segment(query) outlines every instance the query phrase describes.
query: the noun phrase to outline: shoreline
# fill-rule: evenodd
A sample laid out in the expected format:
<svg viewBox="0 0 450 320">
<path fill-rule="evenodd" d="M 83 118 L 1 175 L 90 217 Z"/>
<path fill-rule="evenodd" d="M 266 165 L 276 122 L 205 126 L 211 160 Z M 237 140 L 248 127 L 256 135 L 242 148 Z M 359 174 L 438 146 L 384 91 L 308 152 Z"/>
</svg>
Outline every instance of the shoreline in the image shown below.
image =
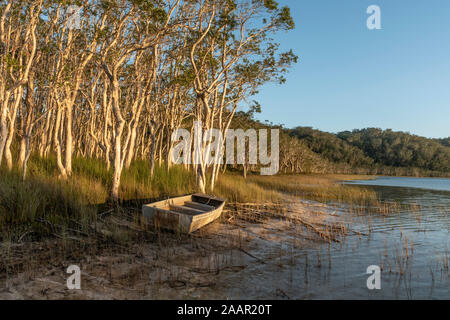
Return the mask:
<svg viewBox="0 0 450 320">
<path fill-rule="evenodd" d="M 62 259 L 48 252 L 57 251 L 59 239 L 16 245 L 10 248 L 12 256 L 17 249 L 23 253 L 29 250 L 31 260 L 39 259 L 39 254 L 31 253 L 44 250 L 51 259 L 35 268 L 29 266 L 28 270 L 2 279 L 2 285 L 4 289 L 0 291 L 0 299 L 198 299 L 224 298 L 215 293 L 220 283 L 248 269 L 276 268 L 285 260 L 289 260 L 289 256 L 286 252 L 279 257 L 268 252 L 268 244 L 275 250 L 280 243 L 292 241 L 297 242 L 300 252 L 303 246 L 314 246 L 320 243 L 335 242 L 334 236 L 328 236 L 329 231 L 322 224 L 329 216 L 330 209 L 319 203 L 306 203 L 286 195 L 290 208 L 280 213 L 276 207 L 271 209 L 264 205 L 253 205 L 264 214 L 257 214 L 251 205 L 243 205 L 238 209 L 230 205 L 219 222 L 210 225 L 190 236 L 178 236 L 174 234 L 163 232 L 157 235 L 158 242 L 131 243 L 127 249 L 111 248 L 84 256 L 78 251 L 79 262 L 72 251 L 72 258 Z M 83 283 L 82 290 L 70 291 L 65 286 L 65 280 L 69 276 L 64 272 L 67 266 L 77 263 L 81 266 Z M 251 295 L 257 296 L 259 292 L 252 292 Z M 15 258 L 10 256 L 11 264 Z M 238 295 L 233 298 L 244 298 Z M 25 262 L 15 261 L 20 264 Z"/>
<path fill-rule="evenodd" d="M 35 240 L 33 232 L 23 231 L 18 240 L 2 241 L 0 249 L 0 288 L 0 299 L 223 299 L 222 292 L 229 292 L 228 298 L 285 299 L 298 297 L 273 283 L 252 278 L 253 274 L 272 274 L 298 266 L 301 270 L 310 268 L 311 263 L 327 274 L 324 267 L 331 268 L 331 254 L 344 246 L 348 239 L 358 239 L 350 241 L 368 241 L 372 238 L 371 213 L 384 218 L 399 209 L 395 206 L 391 208 L 380 202 L 375 193 L 368 191 L 364 188 L 342 185 L 338 181 L 354 181 L 363 177 L 375 179 L 375 176 L 350 175 L 295 175 L 272 177 L 249 176 L 246 180 L 236 174 L 221 175 L 220 192 L 231 192 L 235 182 L 241 186 L 237 195 L 229 194 L 229 200 L 220 220 L 191 235 L 179 235 L 168 232 L 157 232 L 149 227 L 141 217 L 140 207 L 132 201 L 118 212 L 109 210 L 96 213 L 98 218 L 95 223 L 79 229 L 52 224 L 52 236 Z M 84 286 L 81 291 L 69 291 L 65 286 L 67 267 L 72 264 L 80 266 Z M 243 294 L 244 288 L 253 287 L 260 289 Z M 253 198 L 258 193 L 258 201 L 244 200 Z M 328 247 L 329 252 L 322 252 L 322 247 Z M 241 201 L 233 201 L 233 197 L 238 197 Z M 39 225 L 51 223 L 43 221 Z M 276 281 L 286 281 L 284 277 Z"/>
</svg>

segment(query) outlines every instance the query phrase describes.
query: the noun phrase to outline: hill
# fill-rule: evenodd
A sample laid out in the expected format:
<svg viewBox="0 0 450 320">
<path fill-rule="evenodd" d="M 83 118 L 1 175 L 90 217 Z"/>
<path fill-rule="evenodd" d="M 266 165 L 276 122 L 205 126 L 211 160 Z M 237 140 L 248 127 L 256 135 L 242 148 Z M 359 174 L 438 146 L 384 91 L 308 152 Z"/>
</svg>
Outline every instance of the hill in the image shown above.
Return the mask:
<svg viewBox="0 0 450 320">
<path fill-rule="evenodd" d="M 330 161 L 338 163 L 344 162 L 354 167 L 369 166 L 374 163 L 373 159 L 365 155 L 364 152 L 357 147 L 353 146 L 337 136 L 333 134 L 314 129 L 310 127 L 298 127 L 292 130 L 288 130 L 290 135 L 297 138 L 302 141 L 313 151 L 319 154 Z"/>
<path fill-rule="evenodd" d="M 297 127 L 286 131 L 292 136 L 305 143 L 308 148 L 323 158 L 335 164 L 347 165 L 359 173 L 364 169 L 373 174 L 418 175 L 437 175 L 450 176 L 450 139 L 430 139 L 405 132 L 396 132 L 390 129 L 384 130 L 377 128 L 371 128 L 349 131 L 344 131 L 337 134 L 329 133 L 314 129 L 310 127 Z"/>
<path fill-rule="evenodd" d="M 337 137 L 363 151 L 365 155 L 373 159 L 375 163 L 387 166 L 400 167 L 412 167 L 434 171 L 445 172 L 450 172 L 450 148 L 434 140 L 403 132 L 395 132 L 391 130 L 383 130 L 375 128 L 367 128 L 367 129 L 348 131 L 337 134 Z"/>
</svg>

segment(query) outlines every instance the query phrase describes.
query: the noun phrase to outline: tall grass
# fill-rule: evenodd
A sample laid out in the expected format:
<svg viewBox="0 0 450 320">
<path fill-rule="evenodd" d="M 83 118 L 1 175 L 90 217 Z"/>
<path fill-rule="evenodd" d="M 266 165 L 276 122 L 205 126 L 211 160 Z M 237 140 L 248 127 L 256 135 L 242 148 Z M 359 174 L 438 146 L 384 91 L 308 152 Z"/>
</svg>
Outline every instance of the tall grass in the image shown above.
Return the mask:
<svg viewBox="0 0 450 320">
<path fill-rule="evenodd" d="M 249 176 L 248 181 L 264 188 L 292 194 L 300 197 L 322 202 L 328 202 L 333 201 L 347 203 L 353 203 L 367 205 L 372 204 L 377 202 L 377 193 L 366 188 L 354 187 L 341 184 L 339 181 L 363 178 L 362 176 L 340 175 L 282 175 L 280 176 Z M 366 175 L 364 178 L 369 178 Z"/>
<path fill-rule="evenodd" d="M 4 168 L 0 169 L 0 239 L 18 239 L 26 233 L 31 233 L 36 237 L 47 236 L 55 233 L 55 225 L 58 229 L 71 228 L 83 229 L 94 223 L 99 209 L 107 202 L 109 189 L 112 173 L 101 160 L 76 157 L 73 161 L 73 175 L 67 181 L 59 180 L 55 157 L 41 158 L 34 155 L 30 160 L 29 169 L 29 175 L 26 181 L 22 181 L 20 172 L 14 170 L 10 172 Z M 175 166 L 168 170 L 166 166 L 156 167 L 153 177 L 150 176 L 149 165 L 144 161 L 135 161 L 129 169 L 124 169 L 120 192 L 122 200 L 155 199 L 197 192 L 194 175 L 182 167 Z"/>
<path fill-rule="evenodd" d="M 45 236 L 54 233 L 55 226 L 61 229 L 68 228 L 71 223 L 87 226 L 95 220 L 97 211 L 95 207 L 90 205 L 89 195 L 98 193 L 98 185 L 72 179 L 68 182 L 64 182 L 43 176 L 33 176 L 22 182 L 19 172 L 10 172 L 2 171 L 0 183 L 0 238 L 18 239 L 26 233 L 32 233 L 38 237 Z"/>
<path fill-rule="evenodd" d="M 192 172 L 187 170 L 182 166 L 172 166 L 169 171 L 165 165 L 155 167 L 153 178 L 150 174 L 150 168 L 148 162 L 139 160 L 133 163 L 130 168 L 124 171 L 122 178 L 121 189 L 121 198 L 125 200 L 169 197 L 178 195 L 182 195 L 198 191 L 195 181 L 195 177 Z"/>
<path fill-rule="evenodd" d="M 55 226 L 61 229 L 68 228 L 86 228 L 94 223 L 98 212 L 108 200 L 108 194 L 112 173 L 101 160 L 76 157 L 73 161 L 73 175 L 66 181 L 59 180 L 55 157 L 42 158 L 34 156 L 30 159 L 29 176 L 26 181 L 22 181 L 20 172 L 16 171 L 9 172 L 5 169 L 0 169 L 0 237 L 19 238 L 28 232 L 43 236 L 54 233 Z M 307 175 L 262 177 L 263 176 L 250 176 L 246 179 L 234 173 L 220 176 L 213 194 L 224 198 L 229 202 L 251 203 L 262 202 L 277 202 L 284 197 L 284 192 L 311 199 L 322 201 L 337 201 L 359 203 L 367 203 L 376 199 L 376 194 L 365 189 L 342 185 L 337 182 L 350 176 L 329 176 Z M 194 173 L 181 166 L 173 166 L 170 170 L 164 165 L 155 167 L 154 176 L 150 175 L 149 163 L 139 160 L 132 163 L 129 169 L 123 171 L 120 192 L 121 200 L 136 200 L 136 208 L 140 202 L 172 197 L 197 192 Z"/>
<path fill-rule="evenodd" d="M 251 202 L 276 202 L 283 198 L 282 194 L 270 186 L 265 187 L 253 182 L 235 174 L 221 175 L 214 191 L 219 196 L 226 199 L 230 202 L 238 202 L 242 203 Z"/>
</svg>

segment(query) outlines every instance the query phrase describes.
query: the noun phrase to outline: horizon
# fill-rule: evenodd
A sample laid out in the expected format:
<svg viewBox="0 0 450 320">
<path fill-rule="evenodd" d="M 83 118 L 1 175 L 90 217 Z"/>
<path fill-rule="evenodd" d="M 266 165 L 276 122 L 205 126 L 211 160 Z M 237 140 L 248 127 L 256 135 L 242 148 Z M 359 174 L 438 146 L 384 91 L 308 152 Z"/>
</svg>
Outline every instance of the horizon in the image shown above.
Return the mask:
<svg viewBox="0 0 450 320">
<path fill-rule="evenodd" d="M 255 117 L 262 122 L 268 120 L 275 124 L 281 124 L 287 128 L 302 126 L 333 133 L 360 128 L 371 128 L 390 129 L 428 138 L 439 139 L 450 137 L 450 127 L 447 122 L 450 117 L 450 91 L 446 86 L 450 81 L 450 63 L 446 55 L 450 50 L 450 44 L 441 40 L 449 37 L 450 3 L 440 0 L 424 3 L 401 1 L 390 2 L 385 0 L 350 0 L 344 3 L 327 0 L 301 2 L 290 0 L 279 0 L 280 6 L 288 5 L 297 27 L 292 32 L 280 32 L 275 39 L 284 51 L 292 49 L 300 59 L 286 77 L 287 81 L 282 85 L 272 83 L 264 85 L 253 99 L 261 104 L 262 112 Z M 370 5 L 378 5 L 381 10 L 381 30 L 369 30 L 365 24 L 369 16 L 366 11 Z"/>
</svg>

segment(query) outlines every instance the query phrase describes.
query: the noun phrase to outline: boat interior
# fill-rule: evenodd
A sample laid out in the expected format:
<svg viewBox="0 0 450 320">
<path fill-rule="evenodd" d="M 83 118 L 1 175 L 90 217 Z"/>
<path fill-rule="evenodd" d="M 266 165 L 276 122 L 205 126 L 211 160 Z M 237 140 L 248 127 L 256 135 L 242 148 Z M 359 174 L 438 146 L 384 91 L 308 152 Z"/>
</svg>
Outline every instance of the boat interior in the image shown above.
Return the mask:
<svg viewBox="0 0 450 320">
<path fill-rule="evenodd" d="M 172 199 L 162 202 L 162 204 L 156 206 L 157 208 L 165 210 L 184 214 L 189 215 L 200 215 L 217 209 L 223 202 L 222 200 L 199 195 L 194 195 L 191 197 L 184 197 L 176 199 Z"/>
</svg>

